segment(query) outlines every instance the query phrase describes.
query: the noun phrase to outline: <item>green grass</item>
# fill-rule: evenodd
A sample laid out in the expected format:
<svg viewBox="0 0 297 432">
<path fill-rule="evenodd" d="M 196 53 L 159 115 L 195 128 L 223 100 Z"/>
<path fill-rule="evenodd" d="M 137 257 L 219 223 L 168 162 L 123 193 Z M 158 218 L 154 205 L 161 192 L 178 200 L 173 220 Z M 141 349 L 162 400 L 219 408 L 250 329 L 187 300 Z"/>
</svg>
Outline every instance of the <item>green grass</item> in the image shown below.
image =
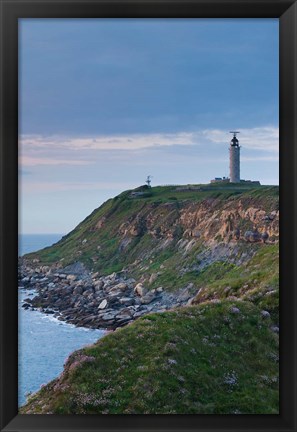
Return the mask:
<svg viewBox="0 0 297 432">
<path fill-rule="evenodd" d="M 279 244 L 267 245 L 259 246 L 255 255 L 243 266 L 239 266 L 221 263 L 215 263 L 205 269 L 200 276 L 197 285 L 199 287 L 205 287 L 199 293 L 196 298 L 197 303 L 207 300 L 218 298 L 222 299 L 232 295 L 252 302 L 262 308 L 270 312 L 274 321 L 278 323 L 279 315 Z"/>
<path fill-rule="evenodd" d="M 234 414 L 278 414 L 278 337 L 270 329 L 270 319 L 263 319 L 258 308 L 247 302 L 236 302 L 224 301 L 217 303 L 207 303 L 170 312 L 149 315 L 124 328 L 119 329 L 100 340 L 94 345 L 74 353 L 68 362 L 62 377 L 48 384 L 38 393 L 32 396 L 26 406 L 22 408 L 21 413 L 87 414 L 144 414 Z M 240 313 L 232 313 L 232 307 L 239 308 Z"/>
</svg>

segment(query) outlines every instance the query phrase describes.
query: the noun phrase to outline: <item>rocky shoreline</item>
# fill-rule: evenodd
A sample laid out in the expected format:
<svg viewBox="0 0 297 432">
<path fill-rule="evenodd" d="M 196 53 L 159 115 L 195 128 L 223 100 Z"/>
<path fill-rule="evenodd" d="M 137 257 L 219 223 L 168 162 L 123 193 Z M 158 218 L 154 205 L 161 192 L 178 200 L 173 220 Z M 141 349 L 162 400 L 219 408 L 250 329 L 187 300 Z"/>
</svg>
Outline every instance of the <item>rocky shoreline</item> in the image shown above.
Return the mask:
<svg viewBox="0 0 297 432">
<path fill-rule="evenodd" d="M 161 312 L 191 303 L 192 297 L 191 286 L 185 288 L 177 293 L 172 294 L 164 291 L 162 287 L 150 290 L 142 283 L 128 277 L 125 271 L 104 276 L 89 271 L 79 262 L 61 269 L 54 266 L 40 266 L 36 263 L 20 259 L 18 273 L 18 283 L 19 289 L 33 289 L 37 292 L 35 298 L 25 298 L 22 308 L 36 310 L 49 314 L 52 314 L 60 320 L 81 327 L 112 330 L 123 326 L 148 313 Z"/>
</svg>

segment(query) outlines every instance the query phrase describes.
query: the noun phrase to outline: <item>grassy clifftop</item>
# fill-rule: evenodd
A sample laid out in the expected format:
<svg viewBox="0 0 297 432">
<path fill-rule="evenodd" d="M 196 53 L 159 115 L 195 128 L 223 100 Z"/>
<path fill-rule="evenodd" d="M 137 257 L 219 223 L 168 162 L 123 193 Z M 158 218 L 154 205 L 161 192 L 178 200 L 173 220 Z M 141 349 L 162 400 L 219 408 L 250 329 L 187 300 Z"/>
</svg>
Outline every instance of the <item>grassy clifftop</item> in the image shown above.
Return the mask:
<svg viewBox="0 0 297 432">
<path fill-rule="evenodd" d="M 33 395 L 22 409 L 20 413 L 89 414 L 115 414 L 119 413 L 134 414 L 167 414 L 171 413 L 214 414 L 278 414 L 278 337 L 271 329 L 271 320 L 260 313 L 258 308 L 247 302 L 222 301 L 224 302 L 207 303 L 160 314 L 152 314 L 138 320 L 132 324 L 116 331 L 100 340 L 94 345 L 76 352 L 67 361 L 62 375 L 44 387 L 37 394 Z"/>
</svg>

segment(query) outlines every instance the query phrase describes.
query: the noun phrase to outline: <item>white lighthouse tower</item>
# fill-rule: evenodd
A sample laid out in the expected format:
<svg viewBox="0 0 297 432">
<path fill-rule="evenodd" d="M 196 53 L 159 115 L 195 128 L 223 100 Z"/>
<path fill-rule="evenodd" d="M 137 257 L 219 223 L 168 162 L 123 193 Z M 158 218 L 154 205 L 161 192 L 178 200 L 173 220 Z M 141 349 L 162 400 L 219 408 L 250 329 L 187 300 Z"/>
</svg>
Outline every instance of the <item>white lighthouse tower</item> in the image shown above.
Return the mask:
<svg viewBox="0 0 297 432">
<path fill-rule="evenodd" d="M 239 142 L 237 138 L 238 131 L 230 131 L 232 132 L 229 132 L 233 134 L 233 138 L 231 139 L 229 151 L 230 176 L 230 182 L 233 183 L 240 183 L 240 149 Z"/>
</svg>

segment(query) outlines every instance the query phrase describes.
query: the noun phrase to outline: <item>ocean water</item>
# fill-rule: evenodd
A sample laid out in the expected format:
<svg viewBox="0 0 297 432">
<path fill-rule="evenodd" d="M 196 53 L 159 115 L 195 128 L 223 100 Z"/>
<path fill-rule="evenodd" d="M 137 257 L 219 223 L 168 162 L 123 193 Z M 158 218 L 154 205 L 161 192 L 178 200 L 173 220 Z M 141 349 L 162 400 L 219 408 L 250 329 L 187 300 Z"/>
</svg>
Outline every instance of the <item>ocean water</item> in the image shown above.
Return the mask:
<svg viewBox="0 0 297 432">
<path fill-rule="evenodd" d="M 55 378 L 62 372 L 64 363 L 66 359 L 73 351 L 95 342 L 103 336 L 106 332 L 103 330 L 97 330 L 81 328 L 59 321 L 51 315 L 47 315 L 38 311 L 25 310 L 22 306 L 24 299 L 35 295 L 34 290 L 19 290 L 19 335 L 18 348 L 19 352 L 18 359 L 18 395 L 19 407 L 25 403 L 27 394 L 32 393 L 40 389 L 41 385 L 45 384 Z M 21 244 L 20 254 L 33 251 L 49 245 L 58 240 L 62 236 L 56 235 L 26 235 L 21 237 L 20 246 Z"/>
<path fill-rule="evenodd" d="M 19 255 L 21 256 L 26 253 L 34 252 L 47 246 L 50 246 L 58 241 L 62 238 L 63 234 L 21 234 L 18 239 L 19 243 Z"/>
</svg>

